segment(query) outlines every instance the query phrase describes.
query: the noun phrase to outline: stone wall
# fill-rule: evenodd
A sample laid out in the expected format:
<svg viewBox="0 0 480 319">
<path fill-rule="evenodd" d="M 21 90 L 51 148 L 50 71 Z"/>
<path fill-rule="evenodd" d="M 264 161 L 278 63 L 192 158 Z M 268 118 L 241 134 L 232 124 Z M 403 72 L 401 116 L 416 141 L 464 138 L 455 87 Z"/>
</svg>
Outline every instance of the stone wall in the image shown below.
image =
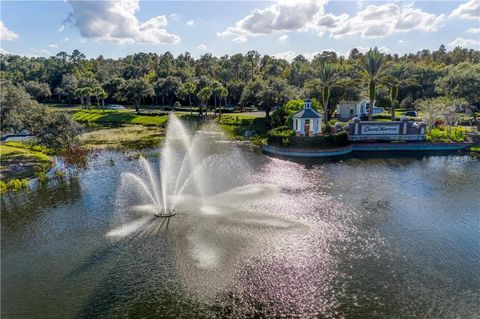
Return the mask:
<svg viewBox="0 0 480 319">
<path fill-rule="evenodd" d="M 425 141 L 425 134 L 426 124 L 422 122 L 418 123 L 409 120 L 405 116 L 401 121 L 383 122 L 362 121 L 357 117 L 352 120 L 354 121 L 341 128 L 348 132 L 350 142 L 351 141 L 378 140 L 386 140 L 390 141 L 394 140 L 415 141 Z M 341 127 L 336 127 L 337 131 Z"/>
</svg>

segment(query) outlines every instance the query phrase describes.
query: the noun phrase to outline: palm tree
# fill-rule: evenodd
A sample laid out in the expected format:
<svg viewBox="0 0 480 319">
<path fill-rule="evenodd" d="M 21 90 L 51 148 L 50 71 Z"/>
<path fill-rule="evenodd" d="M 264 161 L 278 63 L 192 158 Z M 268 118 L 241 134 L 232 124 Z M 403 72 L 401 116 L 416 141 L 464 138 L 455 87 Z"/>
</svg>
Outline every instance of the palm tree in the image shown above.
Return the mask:
<svg viewBox="0 0 480 319">
<path fill-rule="evenodd" d="M 209 87 L 207 86 L 203 88 L 197 93 L 197 98 L 202 102 L 199 110 L 199 114 L 202 115 L 203 115 L 203 106 L 207 107 L 208 101 L 210 98 L 212 94 L 212 89 Z"/>
<path fill-rule="evenodd" d="M 102 108 L 106 107 L 105 106 L 104 99 L 108 97 L 108 93 L 100 86 L 96 86 L 93 90 L 94 90 L 94 94 L 97 102 L 97 107 L 100 107 L 100 100 L 102 103 Z"/>
<path fill-rule="evenodd" d="M 212 92 L 214 99 L 214 111 L 216 114 L 217 110 L 217 96 L 219 96 L 220 92 L 220 91 L 222 87 L 221 83 L 217 81 L 213 81 L 215 82 L 212 82 L 210 86 L 211 86 Z"/>
<path fill-rule="evenodd" d="M 371 121 L 373 120 L 373 108 L 375 103 L 376 89 L 377 84 L 382 81 L 385 75 L 385 69 L 386 65 L 383 54 L 379 52 L 377 48 L 371 49 L 368 52 L 360 61 L 362 69 L 363 69 L 361 74 L 364 79 L 364 81 L 368 83 L 369 89 L 369 95 L 370 105 L 368 115 L 368 120 Z"/>
<path fill-rule="evenodd" d="M 83 95 L 86 99 L 86 103 L 89 110 L 91 109 L 91 98 L 93 94 L 94 96 L 94 89 L 90 87 L 84 87 L 83 90 Z"/>
<path fill-rule="evenodd" d="M 191 115 L 193 114 L 191 98 L 191 95 L 195 93 L 197 87 L 195 83 L 193 82 L 185 82 L 183 85 L 181 90 L 183 94 L 187 95 L 188 97 L 190 107 L 190 111 Z"/>
<path fill-rule="evenodd" d="M 80 101 L 82 108 L 84 107 L 84 103 L 83 88 L 77 88 L 76 90 L 75 88 L 74 94 L 76 98 L 80 99 Z"/>
<path fill-rule="evenodd" d="M 225 99 L 225 108 L 227 105 L 228 89 L 227 91 L 226 87 L 222 86 L 220 89 L 219 94 L 221 98 L 226 98 Z M 220 100 L 219 113 L 220 117 L 222 113 L 221 108 L 221 99 Z"/>
<path fill-rule="evenodd" d="M 328 122 L 329 118 L 329 101 L 331 94 L 331 89 L 334 87 L 342 86 L 345 82 L 341 77 L 339 73 L 336 69 L 333 64 L 326 62 L 322 62 L 320 65 L 318 75 L 318 84 L 320 88 L 321 92 L 321 101 L 323 108 L 324 112 L 325 122 Z"/>
<path fill-rule="evenodd" d="M 91 96 L 92 96 L 94 92 L 92 88 L 90 87 L 84 87 L 80 88 L 77 88 L 74 93 L 77 98 L 79 98 L 82 105 L 82 108 L 90 108 L 91 102 Z"/>
<path fill-rule="evenodd" d="M 389 89 L 389 95 L 391 107 L 391 120 L 394 121 L 395 119 L 395 105 L 397 102 L 399 88 L 407 86 L 416 85 L 417 83 L 411 75 L 410 71 L 406 65 L 402 63 L 393 65 L 388 71 L 388 73 L 382 83 Z"/>
</svg>

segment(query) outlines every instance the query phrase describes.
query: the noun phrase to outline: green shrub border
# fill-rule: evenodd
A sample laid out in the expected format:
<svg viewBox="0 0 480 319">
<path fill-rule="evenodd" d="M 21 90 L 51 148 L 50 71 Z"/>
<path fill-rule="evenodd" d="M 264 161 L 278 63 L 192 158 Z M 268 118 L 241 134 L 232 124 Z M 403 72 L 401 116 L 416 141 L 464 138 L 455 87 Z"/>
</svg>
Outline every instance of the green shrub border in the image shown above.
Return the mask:
<svg viewBox="0 0 480 319">
<path fill-rule="evenodd" d="M 273 129 L 268 132 L 268 139 L 267 141 L 269 145 L 297 148 L 324 148 L 344 146 L 349 145 L 348 136 L 347 132 L 343 131 L 335 134 L 321 135 L 310 137 L 296 136 L 294 131 L 287 127 L 278 127 L 280 128 Z"/>
</svg>

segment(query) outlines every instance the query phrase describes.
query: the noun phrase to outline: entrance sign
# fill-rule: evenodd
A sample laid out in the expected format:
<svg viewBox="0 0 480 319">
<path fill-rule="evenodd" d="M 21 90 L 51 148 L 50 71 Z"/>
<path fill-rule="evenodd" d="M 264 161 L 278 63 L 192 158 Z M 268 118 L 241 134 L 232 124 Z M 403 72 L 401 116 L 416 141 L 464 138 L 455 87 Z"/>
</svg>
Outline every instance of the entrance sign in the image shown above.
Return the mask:
<svg viewBox="0 0 480 319">
<path fill-rule="evenodd" d="M 421 123 L 417 123 L 410 121 L 405 117 L 398 121 L 373 122 L 367 121 L 361 121 L 358 117 L 355 118 L 343 128 L 348 134 L 348 139 L 351 141 L 425 141 L 425 134 L 426 124 L 422 122 Z"/>
<path fill-rule="evenodd" d="M 400 130 L 400 124 L 388 125 L 383 125 L 365 124 L 361 126 L 361 134 L 364 135 L 390 135 L 399 134 Z"/>
</svg>

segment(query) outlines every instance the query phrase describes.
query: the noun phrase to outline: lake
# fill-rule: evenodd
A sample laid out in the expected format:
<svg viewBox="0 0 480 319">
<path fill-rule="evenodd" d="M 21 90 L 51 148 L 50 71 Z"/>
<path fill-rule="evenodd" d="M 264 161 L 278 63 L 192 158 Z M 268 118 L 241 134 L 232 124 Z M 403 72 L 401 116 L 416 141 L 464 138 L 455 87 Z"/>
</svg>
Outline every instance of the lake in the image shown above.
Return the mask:
<svg viewBox="0 0 480 319">
<path fill-rule="evenodd" d="M 53 181 L 22 192 L 3 194 L 1 202 L 1 312 L 3 318 L 232 318 L 247 317 L 418 318 L 477 318 L 480 311 L 480 162 L 469 156 L 435 156 L 408 158 L 353 158 L 328 162 L 305 161 L 295 162 L 272 158 L 243 148 L 238 159 L 250 169 L 247 182 L 273 185 L 280 191 L 276 197 L 257 201 L 250 207 L 244 207 L 243 202 L 233 203 L 237 209 L 254 212 L 229 219 L 211 217 L 199 218 L 186 214 L 172 217 L 170 225 L 152 235 L 134 235 L 117 241 L 105 236 L 118 222 L 118 188 L 122 171 L 137 171 L 138 161 L 121 152 L 104 151 L 90 157 L 88 169 L 64 181 Z M 229 190 L 231 180 L 241 183 L 231 176 L 218 176 L 220 186 Z M 153 151 L 147 159 L 157 165 L 158 158 Z"/>
</svg>

